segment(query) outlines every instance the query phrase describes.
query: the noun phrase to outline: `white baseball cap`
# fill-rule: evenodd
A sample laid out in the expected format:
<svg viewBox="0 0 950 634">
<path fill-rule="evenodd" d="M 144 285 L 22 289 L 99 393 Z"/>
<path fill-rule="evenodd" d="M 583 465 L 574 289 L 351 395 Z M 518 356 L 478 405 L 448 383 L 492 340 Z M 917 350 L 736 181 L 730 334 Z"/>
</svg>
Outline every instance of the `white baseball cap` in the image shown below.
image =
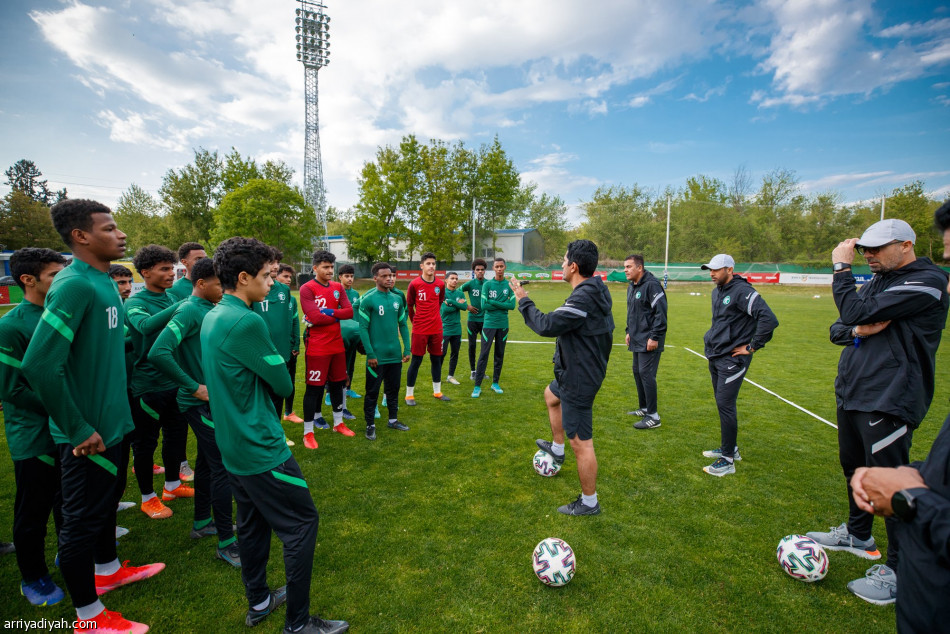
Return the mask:
<svg viewBox="0 0 950 634">
<path fill-rule="evenodd" d="M 717 254 L 708 263 L 701 266 L 701 269 L 706 270 L 716 270 L 729 267 L 735 267 L 735 260 L 729 254 Z"/>
<path fill-rule="evenodd" d="M 916 242 L 916 234 L 908 223 L 899 219 L 886 219 L 875 223 L 868 227 L 858 241 L 856 246 L 876 248 L 897 241 L 903 242 L 905 241 Z"/>
</svg>

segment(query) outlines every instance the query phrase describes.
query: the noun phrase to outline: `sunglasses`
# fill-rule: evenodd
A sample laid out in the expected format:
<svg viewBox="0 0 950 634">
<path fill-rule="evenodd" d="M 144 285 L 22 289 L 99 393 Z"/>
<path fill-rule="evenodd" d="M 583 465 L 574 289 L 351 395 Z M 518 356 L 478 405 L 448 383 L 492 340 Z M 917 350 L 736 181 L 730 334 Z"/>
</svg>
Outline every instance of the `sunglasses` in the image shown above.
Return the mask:
<svg viewBox="0 0 950 634">
<path fill-rule="evenodd" d="M 900 244 L 903 242 L 899 240 L 894 240 L 886 244 L 876 247 L 869 247 L 857 246 L 856 249 L 857 252 L 862 255 L 866 254 L 875 255 L 879 253 L 879 251 L 888 247 L 895 244 Z"/>
</svg>

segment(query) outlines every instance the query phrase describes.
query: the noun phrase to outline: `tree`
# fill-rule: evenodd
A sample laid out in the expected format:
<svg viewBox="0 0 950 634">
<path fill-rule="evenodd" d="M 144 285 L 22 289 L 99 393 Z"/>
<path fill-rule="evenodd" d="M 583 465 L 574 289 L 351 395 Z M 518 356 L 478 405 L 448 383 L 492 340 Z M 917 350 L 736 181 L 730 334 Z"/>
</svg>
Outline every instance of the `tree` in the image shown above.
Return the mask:
<svg viewBox="0 0 950 634">
<path fill-rule="evenodd" d="M 360 199 L 354 209 L 353 221 L 347 234 L 348 251 L 351 258 L 360 261 L 392 260 L 392 242 L 408 238 L 409 231 L 402 206 L 402 192 L 405 188 L 401 181 L 403 174 L 399 167 L 400 159 L 399 153 L 390 146 L 378 148 L 375 161 L 364 164 L 358 183 Z"/>
<path fill-rule="evenodd" d="M 458 230 L 469 218 L 469 211 L 462 206 L 461 193 L 461 181 L 453 169 L 454 165 L 449 147 L 442 141 L 434 140 L 422 148 L 424 200 L 419 209 L 419 230 L 420 242 L 428 250 L 433 252 L 438 260 L 452 261 L 467 241 L 467 236 Z"/>
<path fill-rule="evenodd" d="M 40 180 L 43 174 L 36 166 L 34 162 L 26 159 L 21 159 L 4 172 L 7 177 L 7 184 L 12 190 L 22 192 L 34 201 L 39 202 L 48 207 L 67 198 L 67 192 L 65 188 L 53 193 L 48 189 L 48 180 Z"/>
<path fill-rule="evenodd" d="M 910 224 L 916 235 L 915 251 L 918 256 L 926 256 L 933 260 L 938 260 L 942 259 L 943 245 L 942 237 L 934 231 L 934 213 L 939 203 L 927 197 L 924 191 L 924 181 L 916 180 L 894 189 L 886 199 L 885 206 L 885 213 L 887 218 L 898 218 L 904 220 Z"/>
<path fill-rule="evenodd" d="M 215 245 L 228 238 L 236 235 L 256 238 L 281 250 L 292 259 L 305 258 L 319 233 L 312 210 L 298 191 L 282 183 L 263 179 L 254 179 L 238 189 L 226 195 L 214 211 L 214 230 L 210 241 Z"/>
<path fill-rule="evenodd" d="M 559 260 L 561 255 L 566 252 L 568 229 L 566 217 L 567 207 L 562 199 L 557 196 L 551 196 L 546 193 L 536 196 L 537 184 L 529 183 L 522 188 L 518 198 L 524 202 L 519 204 L 520 208 L 523 204 L 524 211 L 515 214 L 508 220 L 513 227 L 534 228 L 541 234 L 543 241 L 544 258 L 548 260 Z"/>
<path fill-rule="evenodd" d="M 126 244 L 128 254 L 133 254 L 141 247 L 150 244 L 159 244 L 176 251 L 181 241 L 175 241 L 172 237 L 169 219 L 163 212 L 161 205 L 150 193 L 133 183 L 119 198 L 114 213 L 117 226 L 127 235 Z"/>
<path fill-rule="evenodd" d="M 208 242 L 214 222 L 214 209 L 221 200 L 222 192 L 222 163 L 217 153 L 201 148 L 195 151 L 194 163 L 187 165 L 179 170 L 172 169 L 166 172 L 159 192 L 162 202 L 167 210 L 170 223 L 172 241 L 180 243 L 187 241 Z"/>
<path fill-rule="evenodd" d="M 651 194 L 635 184 L 631 187 L 617 186 L 600 186 L 593 194 L 590 201 L 583 204 L 587 218 L 582 227 L 582 233 L 597 244 L 602 259 L 622 259 L 633 250 L 643 253 L 647 259 L 662 256 L 663 233 L 665 226 L 661 229 L 657 220 L 656 202 Z M 663 208 L 665 221 L 665 198 Z"/>
<path fill-rule="evenodd" d="M 479 152 L 478 177 L 478 198 L 477 203 L 478 217 L 477 222 L 486 232 L 490 232 L 493 252 L 496 247 L 496 229 L 506 227 L 508 216 L 515 211 L 515 202 L 520 186 L 520 176 L 513 163 L 508 157 L 502 146 L 497 135 L 490 146 L 483 145 Z"/>
<path fill-rule="evenodd" d="M 26 247 L 45 247 L 60 251 L 66 247 L 53 226 L 48 207 L 42 202 L 35 200 L 23 190 L 14 189 L 0 201 L 0 238 L 4 249 L 14 250 Z"/>
</svg>

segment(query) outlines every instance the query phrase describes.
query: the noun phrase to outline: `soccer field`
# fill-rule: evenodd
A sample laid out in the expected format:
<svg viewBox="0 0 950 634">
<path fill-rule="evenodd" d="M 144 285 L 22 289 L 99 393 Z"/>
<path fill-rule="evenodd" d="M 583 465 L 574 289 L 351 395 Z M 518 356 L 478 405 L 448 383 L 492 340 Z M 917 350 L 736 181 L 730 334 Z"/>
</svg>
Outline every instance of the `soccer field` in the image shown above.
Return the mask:
<svg viewBox="0 0 950 634">
<path fill-rule="evenodd" d="M 784 535 L 824 529 L 846 520 L 845 483 L 838 464 L 835 429 L 746 382 L 738 399 L 742 459 L 735 474 L 720 479 L 704 474 L 702 451 L 719 445 L 719 425 L 706 362 L 686 349 L 702 353 L 702 336 L 710 324 L 710 284 L 680 284 L 669 288 L 669 333 L 658 376 L 662 427 L 636 431 L 625 412 L 637 406 L 629 354 L 621 344 L 614 348 L 606 381 L 594 406 L 594 440 L 599 463 L 598 492 L 603 513 L 594 517 L 566 517 L 555 510 L 580 492 L 571 450 L 559 476 L 541 479 L 531 467 L 536 438 L 551 438 L 541 392 L 552 377 L 552 345 L 529 331 L 514 311 L 500 396 L 488 390 L 472 400 L 465 343 L 457 372 L 461 386 L 442 385 L 450 404 L 430 399 L 428 361 L 419 372 L 416 408 L 400 407 L 400 420 L 410 426 L 408 434 L 378 426 L 376 443 L 362 438 L 363 420 L 349 421 L 356 438 L 318 431 L 319 450 L 303 449 L 301 425 L 284 424 L 321 516 L 313 576 L 311 612 L 351 622 L 353 632 L 453 631 L 610 632 L 627 631 L 893 631 L 895 608 L 870 606 L 845 588 L 873 563 L 845 553 L 830 553 L 830 571 L 823 581 L 809 585 L 787 577 L 775 561 L 775 546 Z M 132 531 L 120 541 L 119 556 L 136 564 L 163 560 L 168 566 L 159 576 L 106 594 L 105 605 L 162 633 L 243 631 L 246 606 L 239 572 L 213 557 L 213 540 L 191 541 L 192 502 L 176 499 L 173 518 L 156 522 L 135 509 L 119 513 L 119 523 Z M 829 421 L 835 422 L 834 380 L 840 348 L 828 342 L 828 327 L 837 315 L 829 288 L 785 288 L 757 286 L 781 322 L 773 340 L 755 356 L 748 378 Z M 566 540 L 577 554 L 577 574 L 567 587 L 544 587 L 532 573 L 530 555 L 537 542 L 552 535 Z M 73 618 L 69 599 L 51 608 L 33 608 L 19 595 L 17 562 L 10 555 L 0 558 L 0 620 Z M 946 342 L 938 355 L 937 391 L 929 414 L 913 439 L 912 459 L 923 459 L 948 412 L 950 353 Z M 12 467 L 4 438 L 0 445 L 0 539 L 10 541 L 14 492 Z M 533 284 L 527 289 L 543 311 L 555 309 L 570 292 L 567 284 Z M 616 345 L 624 338 L 625 284 L 612 284 Z M 273 539 L 270 580 L 273 588 L 284 583 L 280 543 Z M 283 626 L 284 608 L 257 629 L 277 633 Z M 303 363 L 298 365 L 297 414 L 302 413 Z M 882 552 L 887 542 L 882 520 L 873 530 Z M 348 407 L 362 419 L 362 400 L 349 400 Z M 364 374 L 358 370 L 353 389 L 363 394 Z M 133 478 L 124 499 L 138 500 Z M 50 565 L 56 545 L 48 537 Z"/>
</svg>

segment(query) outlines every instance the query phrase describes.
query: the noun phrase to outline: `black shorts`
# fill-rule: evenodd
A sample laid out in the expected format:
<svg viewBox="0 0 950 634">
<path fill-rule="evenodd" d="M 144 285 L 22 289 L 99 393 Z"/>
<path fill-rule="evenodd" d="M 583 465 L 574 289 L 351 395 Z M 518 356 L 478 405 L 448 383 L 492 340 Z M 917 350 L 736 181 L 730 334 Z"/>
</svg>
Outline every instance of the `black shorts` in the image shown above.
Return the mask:
<svg viewBox="0 0 950 634">
<path fill-rule="evenodd" d="M 592 439 L 593 430 L 592 425 L 592 403 L 584 405 L 565 399 L 562 395 L 556 378 L 548 386 L 554 396 L 561 401 L 562 424 L 563 430 L 569 439 L 576 437 L 580 440 L 588 440 Z"/>
</svg>

